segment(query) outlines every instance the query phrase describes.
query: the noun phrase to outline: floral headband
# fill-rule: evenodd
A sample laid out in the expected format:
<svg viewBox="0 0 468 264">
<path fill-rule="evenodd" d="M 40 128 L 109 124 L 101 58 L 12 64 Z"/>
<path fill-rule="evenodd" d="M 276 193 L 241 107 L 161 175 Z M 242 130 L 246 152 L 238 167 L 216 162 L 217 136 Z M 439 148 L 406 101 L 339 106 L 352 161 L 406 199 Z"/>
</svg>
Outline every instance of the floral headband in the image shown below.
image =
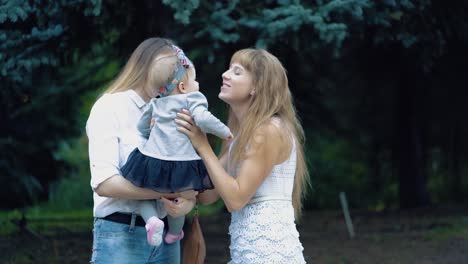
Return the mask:
<svg viewBox="0 0 468 264">
<path fill-rule="evenodd" d="M 172 47 L 175 51 L 180 63 L 178 65 L 173 78 L 163 87 L 159 87 L 159 93 L 161 97 L 164 97 L 170 94 L 181 80 L 185 71 L 192 63 L 184 53 L 183 50 L 178 47 L 174 45 L 172 45 Z"/>
</svg>

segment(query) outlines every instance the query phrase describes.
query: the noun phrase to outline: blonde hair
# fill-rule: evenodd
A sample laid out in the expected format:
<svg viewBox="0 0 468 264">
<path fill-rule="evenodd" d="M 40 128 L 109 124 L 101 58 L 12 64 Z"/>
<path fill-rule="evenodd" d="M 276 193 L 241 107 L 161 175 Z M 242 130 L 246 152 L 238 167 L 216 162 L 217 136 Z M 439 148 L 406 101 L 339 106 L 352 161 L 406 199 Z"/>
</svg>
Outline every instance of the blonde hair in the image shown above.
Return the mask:
<svg viewBox="0 0 468 264">
<path fill-rule="evenodd" d="M 114 93 L 131 89 L 144 87 L 150 85 L 156 89 L 162 86 L 171 78 L 177 63 L 177 57 L 172 47 L 173 43 L 171 40 L 160 38 L 149 38 L 142 42 L 134 51 L 122 70 L 106 90 L 104 93 Z"/>
<path fill-rule="evenodd" d="M 231 59 L 231 63 L 239 63 L 252 75 L 252 88 L 255 92 L 255 96 L 251 96 L 249 108 L 241 126 L 230 109 L 229 108 L 228 125 L 236 136 L 236 141 L 231 152 L 231 161 L 234 169 L 245 157 L 245 148 L 250 144 L 256 129 L 271 122 L 271 118 L 275 116 L 279 117 L 281 121 L 287 128 L 293 138 L 295 143 L 297 159 L 292 198 L 296 219 L 300 217 L 302 210 L 302 201 L 307 190 L 308 182 L 308 173 L 303 149 L 305 138 L 303 129 L 297 116 L 289 86 L 286 71 L 279 60 L 273 55 L 267 51 L 262 49 L 244 49 L 236 52 Z"/>
</svg>

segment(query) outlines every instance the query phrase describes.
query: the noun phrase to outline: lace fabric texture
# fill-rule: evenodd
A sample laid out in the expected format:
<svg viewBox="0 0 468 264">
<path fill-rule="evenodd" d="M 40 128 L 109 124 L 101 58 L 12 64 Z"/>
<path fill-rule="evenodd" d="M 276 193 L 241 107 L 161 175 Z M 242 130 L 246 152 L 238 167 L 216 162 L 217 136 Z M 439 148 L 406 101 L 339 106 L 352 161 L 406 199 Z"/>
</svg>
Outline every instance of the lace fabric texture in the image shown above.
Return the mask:
<svg viewBox="0 0 468 264">
<path fill-rule="evenodd" d="M 228 263 L 235 264 L 239 263 L 248 264 L 258 264 L 265 263 L 272 264 L 289 263 L 293 264 L 300 263 L 305 263 L 303 255 L 303 248 L 299 240 L 299 235 L 294 222 L 294 211 L 290 201 L 274 200 L 270 200 L 246 205 L 242 210 L 232 213 L 229 231 L 231 239 L 230 251 L 232 260 Z"/>
<path fill-rule="evenodd" d="M 294 264 L 305 263 L 303 255 L 303 247 L 299 239 L 299 234 L 296 228 L 295 222 L 294 211 L 291 201 L 296 167 L 296 151 L 295 142 L 292 141 L 293 146 L 289 158 L 282 163 L 274 166 L 270 174 L 266 178 L 247 205 L 239 211 L 232 213 L 229 231 L 231 239 L 230 249 L 231 259 L 230 264 L 260 264 L 264 263 L 273 264 Z M 239 164 L 230 174 L 236 176 L 240 166 Z"/>
</svg>

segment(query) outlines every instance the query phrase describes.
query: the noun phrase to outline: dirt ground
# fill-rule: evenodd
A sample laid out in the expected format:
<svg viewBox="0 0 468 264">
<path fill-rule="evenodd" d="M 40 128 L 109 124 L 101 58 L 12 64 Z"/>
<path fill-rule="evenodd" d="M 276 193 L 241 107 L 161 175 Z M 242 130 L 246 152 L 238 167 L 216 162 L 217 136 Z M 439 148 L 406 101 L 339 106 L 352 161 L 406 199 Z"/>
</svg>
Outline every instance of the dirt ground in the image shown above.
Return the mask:
<svg viewBox="0 0 468 264">
<path fill-rule="evenodd" d="M 385 213 L 352 212 L 352 218 L 356 235 L 353 239 L 349 237 L 343 217 L 339 211 L 327 212 L 306 212 L 298 227 L 301 241 L 304 247 L 304 254 L 308 263 L 329 264 L 436 264 L 461 264 L 468 263 L 468 208 L 447 209 L 441 208 L 436 210 L 428 208 L 410 211 Z M 26 233 L 0 237 L 0 263 L 87 263 L 90 258 L 92 238 L 91 229 L 84 232 L 74 232 L 62 229 L 50 234 L 41 234 L 42 240 Z M 206 264 L 225 263 L 229 260 L 228 237 L 227 233 L 230 216 L 227 212 L 211 217 L 202 217 L 200 220 L 207 245 L 207 253 Z"/>
</svg>

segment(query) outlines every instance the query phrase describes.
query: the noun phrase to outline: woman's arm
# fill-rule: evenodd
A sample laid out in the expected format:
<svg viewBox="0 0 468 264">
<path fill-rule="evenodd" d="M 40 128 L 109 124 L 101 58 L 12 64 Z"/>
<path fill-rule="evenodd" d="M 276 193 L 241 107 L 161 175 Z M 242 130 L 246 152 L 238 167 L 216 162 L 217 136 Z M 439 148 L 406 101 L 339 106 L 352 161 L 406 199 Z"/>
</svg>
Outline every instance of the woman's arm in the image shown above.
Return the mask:
<svg viewBox="0 0 468 264">
<path fill-rule="evenodd" d="M 250 200 L 264 180 L 270 173 L 274 165 L 284 160 L 285 155 L 280 152 L 289 146 L 285 144 L 281 134 L 281 129 L 276 125 L 272 123 L 257 129 L 251 141 L 250 146 L 240 167 L 237 177 L 231 177 L 226 171 L 214 153 L 205 136 L 197 127 L 193 125 L 190 117 L 185 111 L 185 114 L 179 114 L 179 119 L 175 120 L 179 125 L 179 130 L 191 138 L 193 144 L 204 161 L 205 165 L 219 195 L 224 201 L 226 206 L 229 211 L 237 211 L 244 207 L 246 203 Z"/>
<path fill-rule="evenodd" d="M 114 175 L 103 182 L 99 184 L 95 191 L 98 195 L 106 197 L 119 198 L 124 199 L 139 200 L 158 199 L 164 197 L 171 199 L 182 197 L 189 199 L 194 199 L 198 192 L 191 190 L 179 193 L 160 193 L 149 189 L 137 187 L 127 180 L 120 175 Z"/>
<path fill-rule="evenodd" d="M 89 143 L 89 155 L 91 174 L 91 186 L 96 193 L 101 196 L 125 199 L 155 199 L 159 198 L 163 195 L 151 190 L 137 187 L 132 184 L 120 175 L 119 166 L 119 144 L 118 133 L 121 125 L 115 110 L 115 102 L 108 96 L 104 96 L 95 103 L 92 109 L 86 125 L 86 130 Z M 188 198 L 193 198 L 197 193 L 192 191 L 186 193 L 168 194 L 164 197 L 175 198 L 185 194 Z"/>
<path fill-rule="evenodd" d="M 274 164 L 274 157 L 273 153 L 276 149 L 271 147 L 276 145 L 272 141 L 269 148 L 263 141 L 261 144 L 256 144 L 255 150 L 251 148 L 250 152 L 244 161 L 243 161 L 236 178 L 230 176 L 224 169 L 211 148 L 204 145 L 197 150 L 204 161 L 211 178 L 219 195 L 223 199 L 228 210 L 232 212 L 242 209 L 252 197 L 271 171 Z"/>
<path fill-rule="evenodd" d="M 208 205 L 214 203 L 219 200 L 220 197 L 215 188 L 212 190 L 208 190 L 202 193 L 201 193 L 197 196 L 199 199 L 200 203 L 204 205 Z M 224 169 L 228 168 L 227 167 L 227 152 L 224 152 L 219 159 L 220 162 Z"/>
<path fill-rule="evenodd" d="M 212 204 L 216 202 L 220 197 L 216 190 L 214 189 L 212 190 L 207 190 L 202 193 L 198 194 L 198 196 L 197 196 L 201 204 L 206 205 Z"/>
</svg>

